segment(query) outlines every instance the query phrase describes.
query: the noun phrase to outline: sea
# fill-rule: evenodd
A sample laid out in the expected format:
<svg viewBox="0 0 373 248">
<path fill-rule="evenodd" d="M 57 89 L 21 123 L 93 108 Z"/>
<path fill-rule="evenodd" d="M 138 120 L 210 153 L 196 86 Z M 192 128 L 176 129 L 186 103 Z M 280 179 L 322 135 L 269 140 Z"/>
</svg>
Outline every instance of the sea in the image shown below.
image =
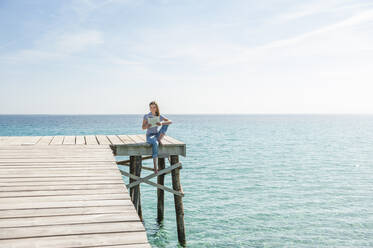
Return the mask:
<svg viewBox="0 0 373 248">
<path fill-rule="evenodd" d="M 211 115 L 185 115 L 163 114 L 174 122 L 168 128 L 167 134 L 186 143 L 187 150 L 186 157 L 180 157 L 180 161 L 183 165 L 181 172 L 181 182 L 185 196 L 183 197 L 187 247 L 319 247 L 373 247 L 373 115 Z M 0 115 L 0 136 L 118 134 L 143 134 L 141 127 L 143 114 L 132 115 Z M 175 210 L 173 195 L 165 191 L 165 218 L 162 224 L 157 224 L 157 199 L 156 188 L 146 184 L 141 184 L 142 212 L 148 239 L 153 247 L 178 247 Z M 170 175 L 165 177 L 166 186 L 172 187 Z M 143 164 L 152 167 L 152 161 L 147 159 Z M 148 175 L 150 171 L 143 171 L 142 175 Z M 116 157 L 119 161 L 127 157 Z"/>
</svg>

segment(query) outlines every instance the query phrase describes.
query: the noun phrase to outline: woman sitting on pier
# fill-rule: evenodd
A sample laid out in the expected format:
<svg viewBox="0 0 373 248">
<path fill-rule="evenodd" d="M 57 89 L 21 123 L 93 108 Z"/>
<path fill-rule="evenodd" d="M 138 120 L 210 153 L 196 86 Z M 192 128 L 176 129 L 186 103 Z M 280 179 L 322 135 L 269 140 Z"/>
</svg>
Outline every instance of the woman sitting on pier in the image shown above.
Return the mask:
<svg viewBox="0 0 373 248">
<path fill-rule="evenodd" d="M 167 131 L 168 125 L 172 123 L 172 121 L 160 114 L 159 108 L 157 102 L 153 101 L 149 103 L 150 112 L 149 113 L 144 115 L 142 126 L 142 130 L 147 129 L 146 136 L 146 142 L 152 145 L 152 154 L 154 166 L 154 172 L 156 173 L 158 172 L 157 168 L 158 152 L 158 142 L 160 146 L 161 145 L 163 145 L 161 141 Z M 159 117 L 160 122 L 156 122 L 156 126 L 152 126 L 149 122 L 148 124 L 148 118 L 149 118 Z M 158 132 L 158 126 L 162 126 Z"/>
</svg>

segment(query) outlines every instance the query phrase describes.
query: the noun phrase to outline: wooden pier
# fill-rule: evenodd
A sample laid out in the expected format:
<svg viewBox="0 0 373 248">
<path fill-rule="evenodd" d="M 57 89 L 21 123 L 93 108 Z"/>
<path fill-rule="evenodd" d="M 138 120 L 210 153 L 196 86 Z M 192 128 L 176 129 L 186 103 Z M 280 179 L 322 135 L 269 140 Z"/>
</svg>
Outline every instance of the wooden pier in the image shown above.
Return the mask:
<svg viewBox="0 0 373 248">
<path fill-rule="evenodd" d="M 178 236 L 179 244 L 185 245 L 184 211 L 182 199 L 184 195 L 180 181 L 180 168 L 179 155 L 186 156 L 186 144 L 166 135 L 163 140 L 163 144 L 159 148 L 159 171 L 155 174 L 152 168 L 142 167 L 142 160 L 151 158 L 151 146 L 145 142 L 145 135 L 87 135 L 85 136 L 0 136 L 0 247 L 54 247 L 116 247 L 135 248 L 150 247 L 142 220 L 140 184 L 145 183 L 157 187 L 158 206 L 157 207 L 158 221 L 162 221 L 164 214 L 164 191 L 171 192 L 174 196 Z M 172 173 L 172 189 L 164 187 L 164 176 Z M 153 171 L 151 175 L 141 178 L 141 169 Z M 128 160 L 116 161 L 115 156 L 129 156 Z M 125 185 L 123 176 L 130 177 L 129 184 Z M 157 176 L 157 183 L 149 180 Z M 170 162 L 170 166 L 166 167 L 166 158 Z"/>
</svg>

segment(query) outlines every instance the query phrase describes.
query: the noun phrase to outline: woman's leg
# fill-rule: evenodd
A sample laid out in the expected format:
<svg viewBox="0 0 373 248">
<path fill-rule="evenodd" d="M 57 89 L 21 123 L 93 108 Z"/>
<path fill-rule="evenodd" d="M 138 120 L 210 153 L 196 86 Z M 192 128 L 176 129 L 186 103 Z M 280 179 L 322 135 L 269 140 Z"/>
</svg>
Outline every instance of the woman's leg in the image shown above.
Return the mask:
<svg viewBox="0 0 373 248">
<path fill-rule="evenodd" d="M 152 146 L 152 155 L 154 167 L 154 172 L 156 173 L 158 172 L 157 167 L 158 153 L 158 149 L 157 136 L 155 135 L 147 135 L 146 137 L 147 143 L 151 144 Z"/>
<path fill-rule="evenodd" d="M 161 143 L 162 145 L 161 141 L 165 134 L 167 130 L 169 125 L 162 125 L 162 126 L 158 133 L 157 134 L 157 139 L 160 145 Z"/>
</svg>

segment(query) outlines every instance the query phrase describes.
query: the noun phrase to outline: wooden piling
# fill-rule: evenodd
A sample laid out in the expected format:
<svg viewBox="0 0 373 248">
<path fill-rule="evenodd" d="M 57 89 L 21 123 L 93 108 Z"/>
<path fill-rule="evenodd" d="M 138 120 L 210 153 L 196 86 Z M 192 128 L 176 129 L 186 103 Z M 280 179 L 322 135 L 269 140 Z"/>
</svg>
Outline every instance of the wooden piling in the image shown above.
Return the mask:
<svg viewBox="0 0 373 248">
<path fill-rule="evenodd" d="M 176 216 L 177 227 L 178 237 L 179 243 L 184 246 L 186 245 L 185 231 L 184 220 L 184 211 L 182 199 L 182 196 L 181 196 L 174 194 L 174 200 Z M 177 169 L 172 170 L 172 185 L 174 190 L 177 191 L 182 191 L 182 189 L 180 179 L 180 168 L 175 168 Z M 170 155 L 171 159 L 170 161 L 171 165 L 175 164 L 179 162 L 179 156 L 177 155 Z"/>
<path fill-rule="evenodd" d="M 159 188 L 157 188 L 157 200 L 158 198 L 157 205 L 157 220 L 159 224 L 162 220 L 163 222 L 164 214 L 164 190 Z M 158 158 L 158 166 L 159 170 L 161 170 L 165 168 L 165 158 Z M 157 177 L 157 183 L 161 185 L 164 185 L 164 174 Z"/>
<path fill-rule="evenodd" d="M 131 195 L 131 199 L 133 203 L 141 221 L 143 221 L 142 215 L 141 204 L 141 199 L 140 184 L 134 187 Z M 142 160 L 141 156 L 131 156 L 130 161 L 132 162 L 132 166 L 130 166 L 130 171 L 132 167 L 133 173 L 133 174 L 139 177 L 141 176 Z"/>
<path fill-rule="evenodd" d="M 130 164 L 129 173 L 134 175 L 135 173 L 135 156 L 130 156 Z M 131 199 L 133 202 L 133 194 L 134 188 L 130 188 L 130 193 L 129 191 Z M 135 181 L 135 179 L 131 178 L 129 178 L 129 183 L 131 183 Z"/>
</svg>

